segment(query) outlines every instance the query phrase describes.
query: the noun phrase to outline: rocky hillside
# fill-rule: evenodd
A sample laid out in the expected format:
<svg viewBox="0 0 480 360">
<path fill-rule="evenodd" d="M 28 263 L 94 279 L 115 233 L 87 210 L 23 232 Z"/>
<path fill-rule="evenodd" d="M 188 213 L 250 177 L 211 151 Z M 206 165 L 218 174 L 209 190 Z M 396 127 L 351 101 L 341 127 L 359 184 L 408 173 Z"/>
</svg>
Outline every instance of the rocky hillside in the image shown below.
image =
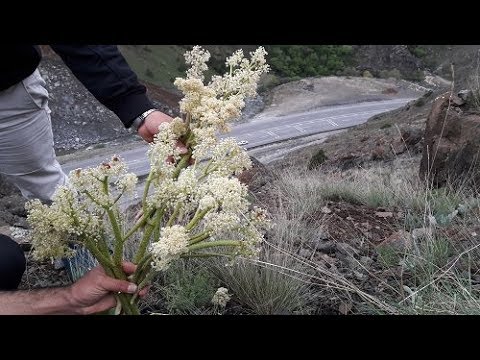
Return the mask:
<svg viewBox="0 0 480 360">
<path fill-rule="evenodd" d="M 454 79 L 458 89 L 473 87 L 480 88 L 478 76 L 480 69 L 480 45 L 427 45 L 423 47 L 425 50 L 422 60 L 426 68 L 433 73 L 441 76 L 449 80 Z M 452 74 L 451 64 L 453 64 L 454 74 Z"/>
<path fill-rule="evenodd" d="M 52 123 L 57 153 L 67 152 L 92 145 L 117 140 L 123 141 L 136 139 L 136 135 L 125 129 L 123 125 L 114 113 L 110 111 L 97 101 L 73 75 L 60 59 L 48 48 L 43 47 L 44 57 L 40 65 L 39 69 L 47 84 L 46 86 L 49 92 Z M 145 83 L 148 89 L 148 94 L 158 108 L 171 115 L 177 112 L 175 107 L 178 103 L 179 96 L 150 83 Z"/>
<path fill-rule="evenodd" d="M 409 80 L 422 80 L 422 69 L 425 67 L 421 59 L 412 52 L 407 45 L 354 45 L 354 57 L 356 65 L 356 69 L 361 72 L 368 71 L 373 75 L 377 77 L 400 77 Z"/>
</svg>

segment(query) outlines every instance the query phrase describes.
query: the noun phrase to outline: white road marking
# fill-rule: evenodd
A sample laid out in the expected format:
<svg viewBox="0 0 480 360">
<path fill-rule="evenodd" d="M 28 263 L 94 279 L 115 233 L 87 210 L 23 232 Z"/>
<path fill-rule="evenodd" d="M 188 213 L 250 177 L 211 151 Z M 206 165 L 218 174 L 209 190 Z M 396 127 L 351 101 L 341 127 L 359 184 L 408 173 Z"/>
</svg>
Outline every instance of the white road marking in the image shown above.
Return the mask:
<svg viewBox="0 0 480 360">
<path fill-rule="evenodd" d="M 271 131 L 266 131 L 270 136 L 276 139 L 279 139 L 280 137 L 280 136 Z"/>
</svg>

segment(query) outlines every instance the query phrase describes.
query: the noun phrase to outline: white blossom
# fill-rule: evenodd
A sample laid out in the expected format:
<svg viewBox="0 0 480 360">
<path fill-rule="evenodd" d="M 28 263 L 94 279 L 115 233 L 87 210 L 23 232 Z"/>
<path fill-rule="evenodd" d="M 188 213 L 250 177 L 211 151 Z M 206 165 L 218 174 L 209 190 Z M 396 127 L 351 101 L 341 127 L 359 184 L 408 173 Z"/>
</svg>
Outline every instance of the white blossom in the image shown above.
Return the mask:
<svg viewBox="0 0 480 360">
<path fill-rule="evenodd" d="M 208 68 L 207 63 L 210 58 L 210 53 L 199 46 L 194 46 L 192 51 L 186 53 L 185 56 L 186 63 L 191 65 L 191 68 L 187 70 L 187 78 L 198 78 L 203 80 L 203 74 Z"/>
<path fill-rule="evenodd" d="M 188 234 L 185 228 L 179 225 L 175 225 L 171 227 L 162 228 L 160 234 L 160 239 L 152 244 L 151 243 L 150 250 L 153 257 L 152 267 L 158 271 L 162 271 L 168 268 L 172 261 L 179 258 L 181 254 L 187 251 L 188 241 Z"/>
<path fill-rule="evenodd" d="M 211 303 L 222 308 L 225 308 L 228 303 L 231 299 L 231 297 L 229 293 L 228 294 L 228 289 L 223 287 L 219 287 L 221 288 L 218 288 L 212 299 Z"/>
<path fill-rule="evenodd" d="M 117 180 L 116 184 L 119 191 L 122 192 L 128 193 L 133 195 L 135 188 L 137 184 L 138 180 L 137 176 L 133 173 L 129 173 L 122 176 Z"/>
</svg>

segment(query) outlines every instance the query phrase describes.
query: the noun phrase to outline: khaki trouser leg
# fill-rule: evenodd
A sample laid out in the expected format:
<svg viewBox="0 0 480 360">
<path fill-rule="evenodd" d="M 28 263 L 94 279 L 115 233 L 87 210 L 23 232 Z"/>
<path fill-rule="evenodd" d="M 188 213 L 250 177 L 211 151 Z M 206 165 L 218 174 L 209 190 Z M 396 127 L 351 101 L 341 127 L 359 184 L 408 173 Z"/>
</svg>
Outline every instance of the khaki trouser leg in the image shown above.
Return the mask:
<svg viewBox="0 0 480 360">
<path fill-rule="evenodd" d="M 57 186 L 66 184 L 68 179 L 57 160 L 55 155 L 50 113 L 48 106 L 48 91 L 44 88 L 45 83 L 37 69 L 34 73 L 21 82 L 5 90 L 0 92 L 0 173 L 8 179 L 19 188 L 25 198 L 30 199 L 37 198 L 45 202 L 49 202 Z"/>
</svg>

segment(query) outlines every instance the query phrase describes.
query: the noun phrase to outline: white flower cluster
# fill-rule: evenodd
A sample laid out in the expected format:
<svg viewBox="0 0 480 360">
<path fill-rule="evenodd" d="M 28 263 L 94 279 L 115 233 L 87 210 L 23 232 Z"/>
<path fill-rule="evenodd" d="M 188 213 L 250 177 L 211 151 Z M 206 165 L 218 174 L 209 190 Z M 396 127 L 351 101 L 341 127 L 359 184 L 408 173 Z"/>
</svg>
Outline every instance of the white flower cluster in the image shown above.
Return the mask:
<svg viewBox="0 0 480 360">
<path fill-rule="evenodd" d="M 72 255 L 72 251 L 68 244 L 73 242 L 82 243 L 87 239 L 95 243 L 101 238 L 111 238 L 112 230 L 108 221 L 105 221 L 107 210 L 111 209 L 123 194 L 133 194 L 137 183 L 137 178 L 135 174 L 126 173 L 126 165 L 118 156 L 114 156 L 111 160 L 96 167 L 83 170 L 77 169 L 69 173 L 69 185 L 58 187 L 54 195 L 50 206 L 43 204 L 37 200 L 27 203 L 26 207 L 29 212 L 28 219 L 32 227 L 32 239 L 34 247 L 33 255 L 38 259 L 55 258 Z"/>
<path fill-rule="evenodd" d="M 260 209 L 249 210 L 248 188 L 235 177 L 252 166 L 247 153 L 231 138 L 217 140 L 218 131 L 228 131 L 228 122 L 239 116 L 246 97 L 255 95 L 260 76 L 269 70 L 265 60 L 266 51 L 260 47 L 246 59 L 241 49 L 226 60 L 228 71 L 224 76 L 214 76 L 208 84 L 204 84 L 204 75 L 211 54 L 196 45 L 185 57 L 190 68 L 185 79 L 176 79 L 175 83 L 184 95 L 179 107 L 185 118 L 177 118 L 162 124 L 149 147 L 150 172 L 146 182 L 142 204 L 142 218 L 133 225 L 127 225 L 125 214 L 119 210 L 118 203 L 122 196 L 134 193 L 137 183 L 137 176 L 128 173 L 124 162 L 117 156 L 95 168 L 71 171 L 69 185 L 58 188 L 50 207 L 34 201 L 29 204 L 29 219 L 33 227 L 35 255 L 40 258 L 70 255 L 69 242 L 82 243 L 95 252 L 105 264 L 113 267 L 121 264 L 125 242 L 132 239 L 138 242 L 135 258 L 143 276 L 151 270 L 163 271 L 175 260 L 184 256 L 210 256 L 217 253 L 211 249 L 218 246 L 227 247 L 230 255 L 256 256 L 263 237 L 262 232 L 268 222 L 266 213 Z M 181 154 L 177 146 L 180 140 L 188 149 L 187 154 Z"/>
<path fill-rule="evenodd" d="M 186 53 L 185 58 L 190 67 L 185 78 L 176 78 L 175 85 L 183 92 L 184 97 L 180 103 L 180 110 L 185 116 L 185 123 L 177 118 L 172 123 L 162 125 L 150 149 L 151 168 L 154 175 L 152 181 L 155 189 L 146 201 L 150 209 L 167 209 L 172 213 L 174 208 L 179 212 L 176 222 L 185 225 L 201 213 L 201 217 L 192 226 L 191 239 L 195 239 L 195 234 L 208 234 L 207 243 L 225 239 L 240 240 L 242 245 L 235 248 L 235 254 L 256 255 L 259 243 L 264 239 L 260 230 L 267 219 L 257 209 L 248 216 L 247 188 L 234 177 L 251 167 L 251 161 L 247 153 L 237 143 L 235 139 L 229 138 L 218 141 L 216 137 L 218 131 L 229 131 L 228 122 L 240 115 L 246 96 L 255 96 L 257 85 L 261 75 L 269 70 L 265 60 L 266 51 L 261 47 L 251 54 L 250 59 L 245 58 L 242 50 L 239 50 L 226 60 L 228 71 L 224 76 L 214 76 L 208 84 L 204 84 L 204 73 L 208 68 L 207 63 L 211 54 L 196 45 L 192 51 Z M 165 228 L 158 241 L 152 244 L 151 248 L 156 269 L 165 269 L 173 257 L 165 254 L 179 254 L 175 249 L 169 250 L 169 243 L 173 246 L 177 242 L 169 240 L 174 234 L 165 235 Z M 174 176 L 177 170 L 176 165 L 181 157 L 175 150 L 175 145 L 179 139 L 189 145 L 197 164 L 183 169 Z M 185 240 L 185 236 L 176 234 L 178 238 Z"/>
<path fill-rule="evenodd" d="M 69 187 L 61 186 L 57 190 L 53 198 L 53 204 L 50 206 L 43 204 L 38 200 L 34 200 L 26 204 L 26 208 L 29 212 L 28 219 L 32 225 L 32 240 L 34 247 L 34 258 L 39 259 L 58 258 L 72 255 L 72 251 L 69 247 L 68 241 L 81 241 L 82 236 L 87 236 L 95 242 L 101 233 L 102 225 L 102 216 L 97 213 L 88 209 L 88 205 L 79 201 L 76 191 Z"/>
<path fill-rule="evenodd" d="M 194 46 L 192 51 L 185 53 L 185 59 L 187 64 L 191 65 L 191 68 L 187 70 L 187 78 L 195 78 L 203 80 L 203 74 L 208 68 L 207 63 L 210 58 L 210 53 L 204 50 L 199 46 Z"/>
<path fill-rule="evenodd" d="M 229 293 L 228 294 L 228 289 L 223 287 L 219 287 L 221 288 L 218 288 L 212 299 L 211 303 L 222 308 L 225 308 L 228 303 L 231 299 L 231 297 Z"/>
<path fill-rule="evenodd" d="M 261 47 L 251 54 L 250 60 L 243 57 L 241 49 L 226 61 L 231 71 L 223 76 L 214 76 L 209 84 L 205 85 L 203 73 L 208 68 L 206 64 L 210 56 L 209 52 L 195 46 L 192 51 L 186 54 L 187 63 L 191 64 L 191 68 L 187 72 L 187 79 L 177 78 L 174 83 L 186 96 L 180 101 L 180 110 L 191 117 L 191 129 L 199 128 L 212 127 L 216 130 L 228 131 L 227 122 L 239 116 L 245 104 L 245 97 L 255 95 L 257 85 L 261 75 L 270 70 L 265 60 L 266 51 Z"/>
<path fill-rule="evenodd" d="M 150 249 L 153 259 L 152 266 L 155 270 L 160 271 L 167 269 L 172 261 L 179 258 L 181 254 L 185 253 L 187 250 L 189 236 L 184 226 L 177 225 L 173 225 L 175 226 L 162 228 L 160 238 L 158 241 L 151 244 Z"/>
<path fill-rule="evenodd" d="M 217 176 L 228 176 L 232 174 L 237 175 L 241 174 L 245 170 L 250 169 L 252 165 L 250 158 L 247 152 L 242 149 L 234 138 L 225 138 L 213 147 L 211 157 L 212 162 L 210 166 L 212 170 L 211 172 Z"/>
<path fill-rule="evenodd" d="M 160 180 L 170 178 L 175 170 L 175 163 L 180 157 L 176 144 L 177 140 L 183 135 L 186 130 L 186 126 L 181 119 L 177 118 L 169 123 L 165 122 L 160 125 L 159 132 L 155 135 L 154 140 L 150 145 L 148 152 L 151 170 L 157 179 Z"/>
</svg>

